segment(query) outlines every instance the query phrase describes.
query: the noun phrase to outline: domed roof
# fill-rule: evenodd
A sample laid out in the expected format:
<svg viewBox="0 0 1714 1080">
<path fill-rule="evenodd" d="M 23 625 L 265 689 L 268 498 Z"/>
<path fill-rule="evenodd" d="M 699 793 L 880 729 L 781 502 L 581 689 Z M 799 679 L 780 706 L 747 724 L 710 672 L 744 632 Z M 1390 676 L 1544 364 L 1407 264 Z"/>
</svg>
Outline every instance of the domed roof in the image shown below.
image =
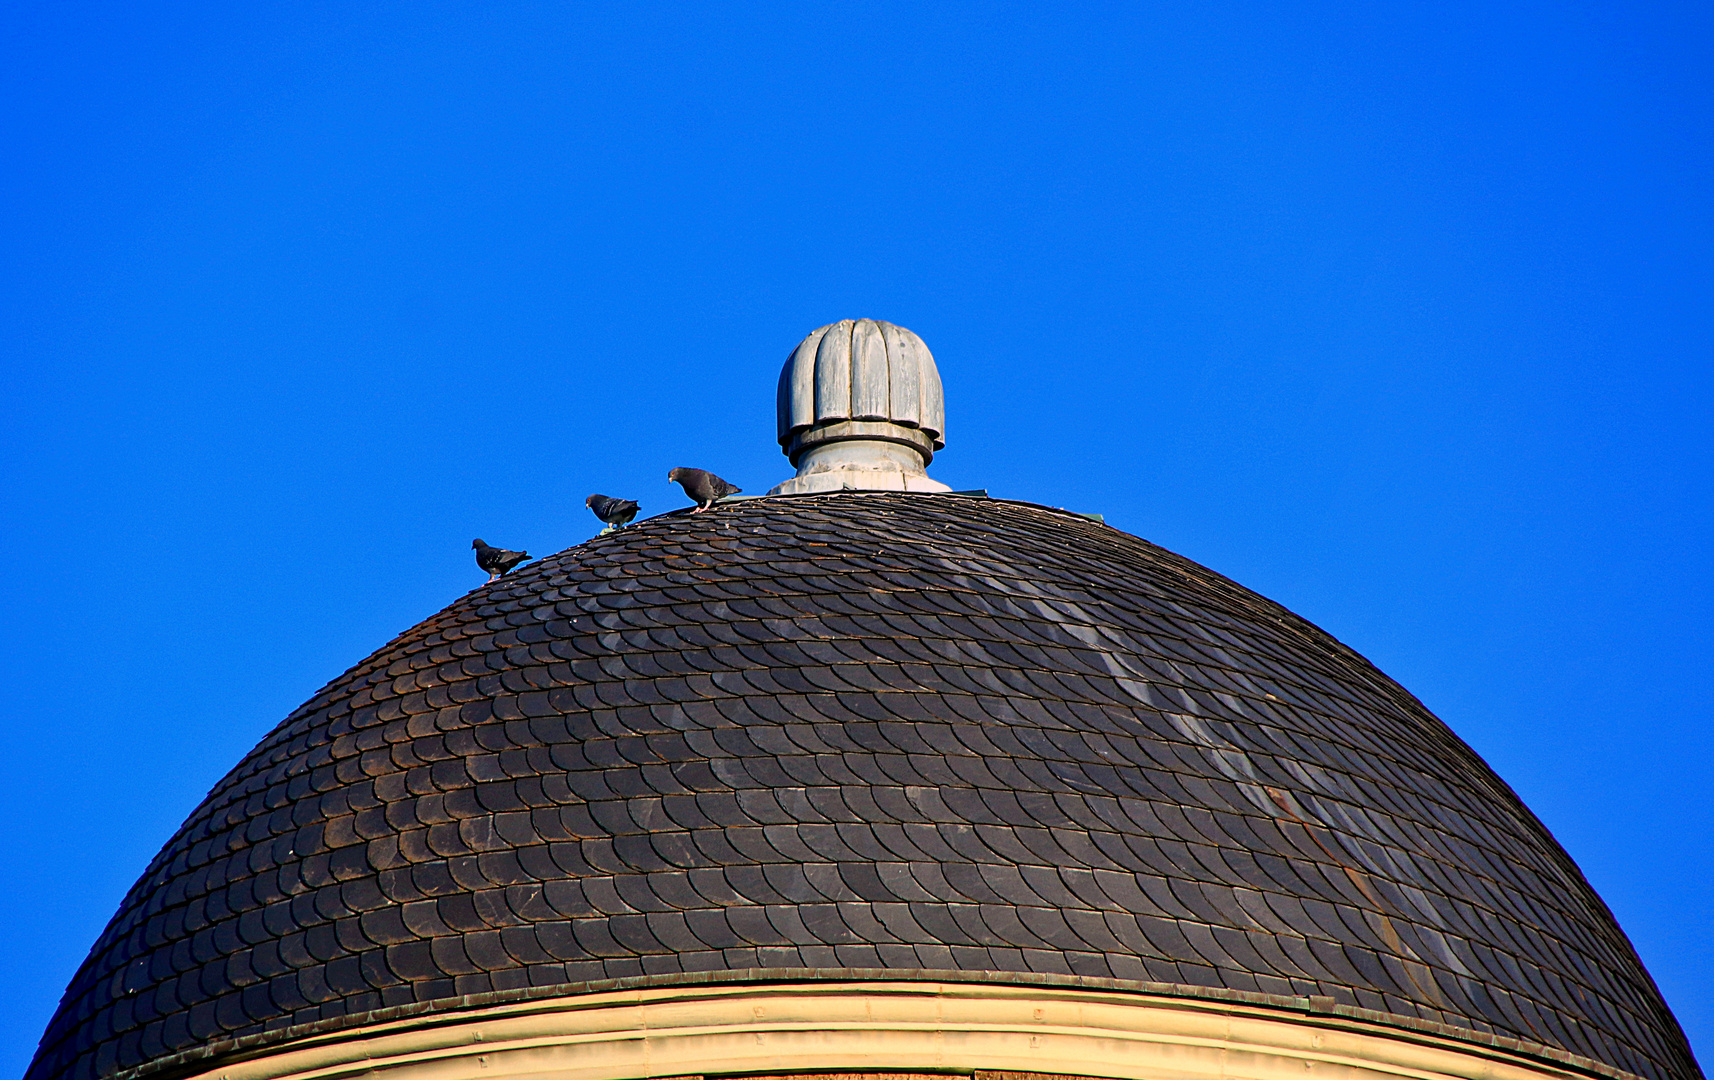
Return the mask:
<svg viewBox="0 0 1714 1080">
<path fill-rule="evenodd" d="M 1682 1080 L 1700 1075 L 1683 1036 L 1617 924 L 1549 834 L 1477 756 L 1405 691 L 1313 625 L 1190 561 L 1084 518 L 1035 506 L 954 495 L 844 494 L 761 499 L 654 518 L 525 567 L 462 598 L 330 684 L 262 741 L 210 794 L 142 876 L 72 982 L 29 1073 L 30 1080 L 165 1074 L 296 1035 L 399 1015 L 656 980 L 936 977 L 1137 987 L 1341 1014 L 1511 1047 L 1593 1072 Z"/>
</svg>

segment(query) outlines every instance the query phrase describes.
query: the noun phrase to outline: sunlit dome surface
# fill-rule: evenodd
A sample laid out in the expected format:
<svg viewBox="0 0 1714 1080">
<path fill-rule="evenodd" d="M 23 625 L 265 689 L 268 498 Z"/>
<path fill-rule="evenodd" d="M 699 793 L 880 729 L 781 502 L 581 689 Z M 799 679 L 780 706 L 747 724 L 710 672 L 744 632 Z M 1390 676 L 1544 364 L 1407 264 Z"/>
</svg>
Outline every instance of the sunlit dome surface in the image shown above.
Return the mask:
<svg viewBox="0 0 1714 1080">
<path fill-rule="evenodd" d="M 278 727 L 218 785 L 141 877 L 71 985 L 28 1076 L 36 1080 L 184 1073 L 230 1054 L 383 1018 L 623 985 L 726 979 L 939 978 L 1154 990 L 1350 1016 L 1509 1048 L 1590 1071 L 1682 1080 L 1700 1075 L 1682 1034 L 1616 923 L 1560 847 L 1479 758 L 1409 694 L 1314 626 L 1206 569 L 1097 522 L 1040 507 L 966 496 L 846 493 L 761 499 L 655 518 L 547 558 L 462 598 L 337 679 Z"/>
</svg>

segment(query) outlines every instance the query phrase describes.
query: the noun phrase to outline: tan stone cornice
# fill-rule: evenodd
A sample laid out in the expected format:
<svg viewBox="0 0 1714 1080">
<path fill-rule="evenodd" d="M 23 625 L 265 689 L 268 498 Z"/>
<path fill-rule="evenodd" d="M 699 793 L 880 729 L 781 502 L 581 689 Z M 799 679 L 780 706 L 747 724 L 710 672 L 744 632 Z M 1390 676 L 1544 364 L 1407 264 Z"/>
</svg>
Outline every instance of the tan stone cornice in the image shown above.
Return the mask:
<svg viewBox="0 0 1714 1080">
<path fill-rule="evenodd" d="M 371 1072 L 411 1080 L 633 1080 L 697 1075 L 767 1076 L 814 1072 L 1041 1073 L 1130 1080 L 1534 1080 L 1623 1075 L 1604 1068 L 1589 1070 L 1495 1047 L 1340 1015 L 1294 1012 L 1250 1003 L 1102 990 L 972 983 L 895 980 L 647 987 L 542 999 L 399 1019 L 309 1036 L 183 1074 L 202 1080 L 342 1080 Z"/>
</svg>

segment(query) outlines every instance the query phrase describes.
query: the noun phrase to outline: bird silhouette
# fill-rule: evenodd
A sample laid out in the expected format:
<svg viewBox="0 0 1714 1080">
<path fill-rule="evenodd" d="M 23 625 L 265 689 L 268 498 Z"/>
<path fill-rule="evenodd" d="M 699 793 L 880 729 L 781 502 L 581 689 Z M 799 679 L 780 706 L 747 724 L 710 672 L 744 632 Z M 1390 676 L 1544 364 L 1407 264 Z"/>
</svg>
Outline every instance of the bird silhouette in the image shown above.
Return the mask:
<svg viewBox="0 0 1714 1080">
<path fill-rule="evenodd" d="M 740 488 L 709 472 L 695 468 L 679 467 L 671 470 L 668 476 L 669 481 L 678 483 L 689 497 L 697 503 L 697 509 L 692 513 L 699 513 L 708 509 L 720 498 L 741 492 Z"/>
<path fill-rule="evenodd" d="M 492 546 L 479 538 L 472 541 L 477 565 L 488 574 L 490 582 L 507 573 L 530 557 L 527 552 L 509 550 Z"/>
<path fill-rule="evenodd" d="M 639 505 L 636 501 L 614 498 L 598 494 L 591 494 L 586 500 L 586 504 L 607 527 L 602 530 L 603 534 L 626 525 L 633 520 L 639 509 Z"/>
</svg>

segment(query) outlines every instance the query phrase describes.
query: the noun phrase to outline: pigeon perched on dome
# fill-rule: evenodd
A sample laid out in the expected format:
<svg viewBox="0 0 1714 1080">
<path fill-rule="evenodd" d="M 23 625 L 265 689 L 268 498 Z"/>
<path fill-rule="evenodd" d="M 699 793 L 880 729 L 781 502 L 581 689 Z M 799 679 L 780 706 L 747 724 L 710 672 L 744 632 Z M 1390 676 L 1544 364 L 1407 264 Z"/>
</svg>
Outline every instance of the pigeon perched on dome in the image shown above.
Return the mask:
<svg viewBox="0 0 1714 1080">
<path fill-rule="evenodd" d="M 678 483 L 689 497 L 697 503 L 696 514 L 705 511 L 718 500 L 726 496 L 740 493 L 742 489 L 707 471 L 694 468 L 678 467 L 671 470 L 668 475 L 669 481 Z"/>
<path fill-rule="evenodd" d="M 477 565 L 490 575 L 490 582 L 509 572 L 530 557 L 526 551 L 514 551 L 492 546 L 479 538 L 473 540 L 472 547 L 475 551 Z"/>
<path fill-rule="evenodd" d="M 634 519 L 640 508 L 637 501 L 615 498 L 599 494 L 591 494 L 586 500 L 586 504 L 606 526 L 601 532 L 605 533 L 624 526 Z"/>
</svg>

